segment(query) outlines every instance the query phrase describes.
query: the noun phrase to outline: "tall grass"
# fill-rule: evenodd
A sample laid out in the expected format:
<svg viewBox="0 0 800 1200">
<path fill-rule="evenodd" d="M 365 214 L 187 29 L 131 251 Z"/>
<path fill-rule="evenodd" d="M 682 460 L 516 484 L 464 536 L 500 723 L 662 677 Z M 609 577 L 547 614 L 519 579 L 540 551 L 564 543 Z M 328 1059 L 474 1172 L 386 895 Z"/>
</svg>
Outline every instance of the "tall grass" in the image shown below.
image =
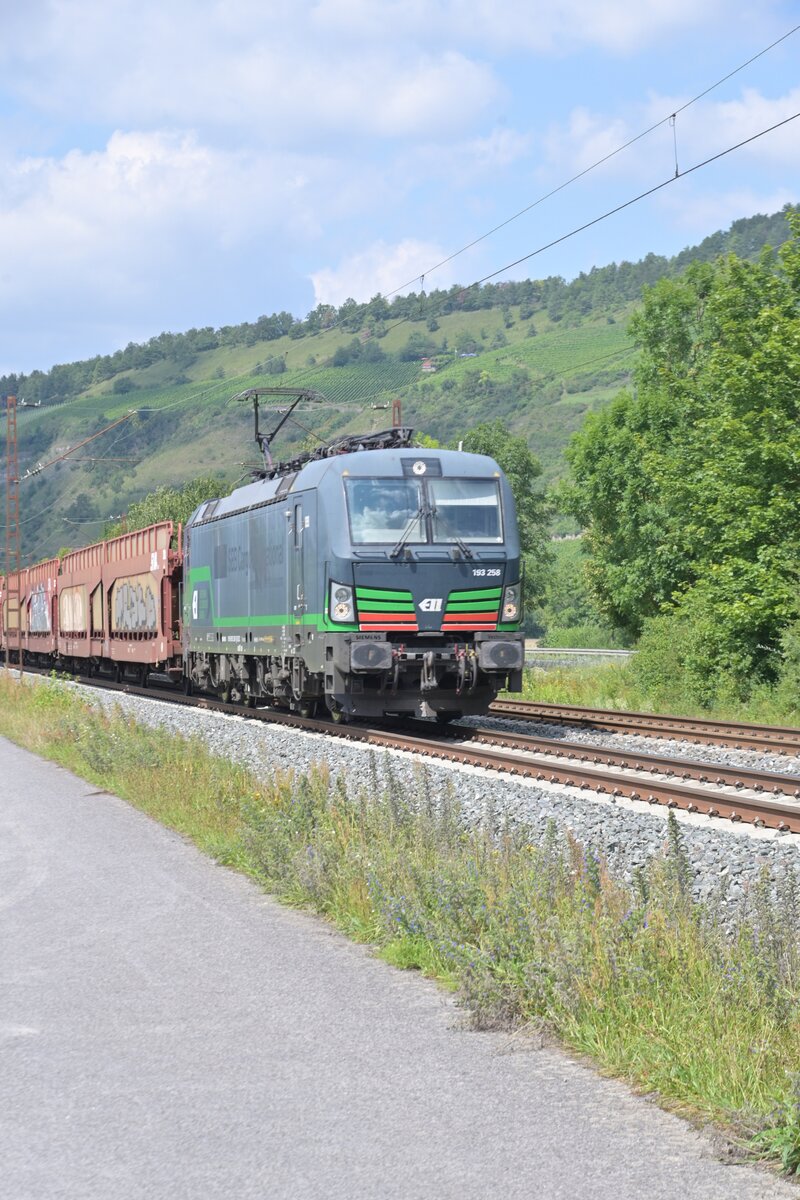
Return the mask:
<svg viewBox="0 0 800 1200">
<path fill-rule="evenodd" d="M 796 877 L 787 874 L 775 895 L 766 882 L 755 888 L 735 927 L 722 926 L 691 898 L 689 864 L 678 823 L 672 817 L 664 853 L 629 889 L 614 881 L 593 853 L 550 827 L 542 844 L 534 845 L 522 831 L 466 824 L 455 785 L 437 792 L 423 768 L 410 789 L 395 778 L 391 758 L 372 759 L 368 776 L 358 791 L 320 768 L 303 777 L 281 775 L 262 782 L 236 766 L 213 757 L 201 746 L 99 712 L 59 683 L 24 685 L 1 679 L 0 732 L 55 759 L 194 839 L 200 846 L 249 874 L 286 903 L 313 908 L 399 966 L 419 968 L 457 990 L 473 1025 L 482 1028 L 535 1026 L 638 1087 L 657 1092 L 665 1103 L 733 1128 L 766 1158 L 779 1159 L 787 1172 L 800 1172 L 800 898 Z"/>
<path fill-rule="evenodd" d="M 712 709 L 704 708 L 688 699 L 678 688 L 656 699 L 637 681 L 634 665 L 630 661 L 602 663 L 590 666 L 527 669 L 524 674 L 522 697 L 526 700 L 593 707 L 615 708 L 629 711 L 670 712 L 678 715 L 714 717 L 724 719 L 783 725 L 800 725 L 800 696 L 765 685 L 756 689 L 748 701 L 719 704 Z"/>
</svg>

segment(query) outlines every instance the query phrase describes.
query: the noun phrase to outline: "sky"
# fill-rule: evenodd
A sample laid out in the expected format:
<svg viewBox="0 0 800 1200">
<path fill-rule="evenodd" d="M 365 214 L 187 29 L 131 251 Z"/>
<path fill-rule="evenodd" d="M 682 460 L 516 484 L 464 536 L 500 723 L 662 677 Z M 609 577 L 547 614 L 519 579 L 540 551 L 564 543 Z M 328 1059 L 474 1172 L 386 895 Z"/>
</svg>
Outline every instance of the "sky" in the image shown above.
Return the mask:
<svg viewBox="0 0 800 1200">
<path fill-rule="evenodd" d="M 420 0 L 26 0 L 0 0 L 0 376 L 108 353 L 167 331 L 236 324 L 282 309 L 302 318 L 318 304 L 473 282 L 500 270 L 497 279 L 564 276 L 648 253 L 673 254 L 738 219 L 800 201 L 800 118 L 685 176 L 694 166 L 800 111 L 800 30 L 738 72 L 741 65 L 800 23 L 800 0 Z M 653 195 L 503 272 L 508 265 L 663 182 Z M 560 186 L 653 125 L 651 132 L 566 187 Z"/>
</svg>

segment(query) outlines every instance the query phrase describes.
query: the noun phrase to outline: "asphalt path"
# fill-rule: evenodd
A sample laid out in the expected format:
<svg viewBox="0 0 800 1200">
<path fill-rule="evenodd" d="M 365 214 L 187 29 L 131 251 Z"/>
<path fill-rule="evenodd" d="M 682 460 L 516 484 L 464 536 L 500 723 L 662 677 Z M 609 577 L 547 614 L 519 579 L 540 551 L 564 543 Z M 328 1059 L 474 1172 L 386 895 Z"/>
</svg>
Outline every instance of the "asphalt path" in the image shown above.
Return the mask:
<svg viewBox="0 0 800 1200">
<path fill-rule="evenodd" d="M 724 1164 L 706 1137 L 557 1051 L 533 1048 L 525 1039 L 467 1031 L 455 1003 L 425 979 L 389 967 L 312 916 L 283 908 L 245 879 L 213 863 L 176 835 L 104 792 L 0 739 L 0 1197 L 4 1200 L 120 1200 L 368 1198 L 600 1200 L 749 1200 L 798 1196 L 796 1188 L 757 1168 Z"/>
</svg>

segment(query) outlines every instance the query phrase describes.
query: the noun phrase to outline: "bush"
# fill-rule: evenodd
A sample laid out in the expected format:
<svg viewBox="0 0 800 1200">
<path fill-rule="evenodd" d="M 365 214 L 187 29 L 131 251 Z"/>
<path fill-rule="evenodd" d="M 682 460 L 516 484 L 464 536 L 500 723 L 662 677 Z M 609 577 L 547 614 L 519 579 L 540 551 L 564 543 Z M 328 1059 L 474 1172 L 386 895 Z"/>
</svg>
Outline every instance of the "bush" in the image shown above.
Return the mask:
<svg viewBox="0 0 800 1200">
<path fill-rule="evenodd" d="M 755 682 L 751 661 L 745 651 L 731 649 L 720 635 L 720 630 L 710 614 L 692 620 L 685 613 L 677 612 L 653 618 L 645 622 L 633 668 L 635 678 L 657 706 L 708 709 L 735 705 L 748 699 Z"/>
<path fill-rule="evenodd" d="M 571 626 L 548 625 L 545 634 L 541 639 L 540 644 L 547 648 L 606 649 L 626 649 L 622 636 L 610 628 L 599 623 L 588 623 Z"/>
<path fill-rule="evenodd" d="M 787 627 L 781 639 L 780 662 L 774 693 L 774 699 L 778 707 L 790 711 L 794 710 L 798 713 L 796 720 L 800 720 L 800 620 Z"/>
</svg>

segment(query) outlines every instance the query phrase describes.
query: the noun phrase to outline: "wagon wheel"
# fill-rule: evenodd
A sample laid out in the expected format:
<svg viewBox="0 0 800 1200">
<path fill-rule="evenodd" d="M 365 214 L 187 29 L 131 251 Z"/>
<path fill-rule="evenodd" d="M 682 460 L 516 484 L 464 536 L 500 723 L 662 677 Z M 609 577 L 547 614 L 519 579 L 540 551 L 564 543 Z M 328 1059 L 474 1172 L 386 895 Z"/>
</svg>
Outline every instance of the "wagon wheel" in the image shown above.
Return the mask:
<svg viewBox="0 0 800 1200">
<path fill-rule="evenodd" d="M 336 701 L 329 701 L 328 703 L 330 719 L 335 723 L 347 723 L 347 715 Z"/>
</svg>

